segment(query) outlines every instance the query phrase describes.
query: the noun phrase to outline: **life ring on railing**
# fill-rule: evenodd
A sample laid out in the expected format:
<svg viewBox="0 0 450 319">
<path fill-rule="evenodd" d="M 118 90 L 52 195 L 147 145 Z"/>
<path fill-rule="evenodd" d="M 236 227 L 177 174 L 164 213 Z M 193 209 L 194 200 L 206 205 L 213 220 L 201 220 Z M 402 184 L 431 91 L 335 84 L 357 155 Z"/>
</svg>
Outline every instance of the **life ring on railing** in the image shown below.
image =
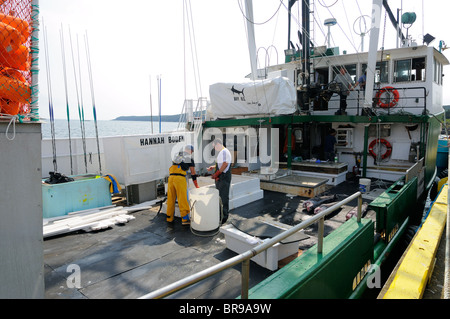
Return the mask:
<svg viewBox="0 0 450 319">
<path fill-rule="evenodd" d="M 382 158 L 380 159 L 385 159 L 391 155 L 392 151 L 392 147 L 390 143 L 387 140 L 383 139 L 375 139 L 370 143 L 369 148 L 369 152 L 375 159 L 377 158 L 377 154 L 375 153 L 373 149 L 376 144 L 381 144 L 385 145 L 386 150 L 385 153 L 380 156 Z"/>
<path fill-rule="evenodd" d="M 377 102 L 380 107 L 384 108 L 388 108 L 393 107 L 398 103 L 399 99 L 399 92 L 394 88 L 390 86 L 386 86 L 379 90 L 376 95 Z M 390 99 L 389 98 L 390 103 L 384 103 L 381 98 L 382 94 L 384 94 L 385 93 L 392 94 L 393 96 L 392 100 Z"/>
</svg>

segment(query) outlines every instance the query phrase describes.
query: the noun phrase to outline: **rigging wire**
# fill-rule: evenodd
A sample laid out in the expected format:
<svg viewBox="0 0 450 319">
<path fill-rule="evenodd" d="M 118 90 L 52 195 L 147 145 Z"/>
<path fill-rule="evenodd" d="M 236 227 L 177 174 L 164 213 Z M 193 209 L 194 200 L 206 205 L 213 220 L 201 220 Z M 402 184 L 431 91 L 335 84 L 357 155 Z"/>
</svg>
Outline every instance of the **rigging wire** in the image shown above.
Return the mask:
<svg viewBox="0 0 450 319">
<path fill-rule="evenodd" d="M 362 17 L 363 15 L 362 11 L 358 2 L 358 0 L 355 0 L 357 6 L 360 14 Z"/>
<path fill-rule="evenodd" d="M 50 126 L 51 130 L 52 147 L 53 155 L 53 163 L 54 171 L 56 174 L 57 170 L 56 149 L 54 118 L 53 106 L 52 91 L 50 71 L 49 58 L 48 46 L 47 29 L 44 24 L 44 20 L 42 21 L 43 27 L 43 32 L 45 57 L 47 78 L 47 85 L 49 105 Z"/>
<path fill-rule="evenodd" d="M 194 27 L 191 4 L 190 0 L 185 0 L 184 3 L 185 10 L 185 14 L 183 20 L 186 15 L 187 18 L 188 32 L 190 40 L 190 46 L 191 50 L 192 60 L 194 75 L 197 97 L 202 96 L 201 84 L 199 68 L 198 57 L 196 46 L 195 32 Z M 184 32 L 185 35 L 185 29 Z M 200 95 L 199 93 L 200 90 Z"/>
<path fill-rule="evenodd" d="M 278 59 L 278 53 L 272 43 L 272 45 L 268 47 L 270 48 L 259 47 L 256 53 L 256 62 L 257 68 L 256 73 L 258 70 L 258 65 L 260 61 L 259 56 L 259 50 L 264 49 L 266 53 L 264 61 L 264 68 L 265 70 L 269 67 L 270 63 L 270 56 L 268 50 L 272 47 L 274 48 L 277 54 L 277 61 Z M 249 39 L 248 38 L 247 21 L 253 24 L 258 25 L 258 23 L 254 23 L 250 20 L 243 14 L 243 21 L 246 39 L 248 44 Z M 262 98 L 267 106 L 269 105 L 268 102 L 266 87 L 264 81 L 260 81 L 262 85 L 263 97 Z M 256 99 L 259 100 L 259 97 L 256 84 L 258 76 L 258 72 L 253 80 L 252 79 L 254 94 Z M 258 103 L 257 108 L 258 114 L 264 113 L 261 107 L 264 103 Z M 284 2 L 280 1 L 280 5 L 274 15 L 270 19 L 266 21 L 266 23 L 272 19 L 278 13 L 280 8 L 283 3 Z M 242 13 L 243 13 L 242 8 L 240 2 L 238 0 L 238 4 Z M 271 121 L 271 115 L 269 115 L 269 121 Z"/>
<path fill-rule="evenodd" d="M 71 175 L 73 175 L 73 161 L 72 146 L 71 135 L 70 118 L 69 101 L 68 96 L 67 79 L 66 64 L 65 55 L 64 36 L 63 27 L 61 23 L 60 36 L 61 48 L 62 58 L 63 72 L 65 89 L 66 105 L 67 123 L 68 127 L 69 147 L 70 161 Z"/>
<path fill-rule="evenodd" d="M 324 0 L 318 0 L 319 4 L 324 7 L 327 8 L 329 8 L 335 5 L 339 0 L 335 0 L 335 2 L 330 5 L 322 4 L 322 1 Z"/>
<path fill-rule="evenodd" d="M 80 91 L 80 100 L 81 104 L 82 120 L 82 139 L 85 163 L 85 170 L 86 174 L 88 172 L 87 167 L 87 160 L 86 153 L 87 155 L 86 146 L 85 123 L 84 108 L 83 99 L 83 95 L 81 73 L 80 51 L 79 47 L 78 34 L 77 35 L 77 46 L 78 66 L 79 71 Z"/>
<path fill-rule="evenodd" d="M 344 2 L 342 0 L 342 5 L 345 15 L 349 31 L 349 32 L 351 36 L 351 40 L 353 40 L 350 42 L 354 43 L 355 41 L 353 37 L 353 35 L 349 20 L 347 13 L 347 10 L 346 10 Z M 355 48 L 356 52 L 360 51 L 359 50 Z M 353 45 L 354 47 L 356 46 L 354 45 Z"/>
<path fill-rule="evenodd" d="M 331 65 L 333 72 L 338 73 L 339 73 L 339 69 L 342 65 L 345 69 L 345 63 L 342 58 L 343 57 L 338 56 L 334 56 L 334 60 L 338 63 Z M 344 31 L 342 27 L 338 22 L 337 24 L 342 32 L 353 47 L 357 53 L 359 51 L 358 50 L 353 42 L 349 39 L 347 35 Z M 307 32 L 303 28 L 300 24 L 299 20 L 294 16 L 293 15 L 293 19 L 295 19 L 299 27 L 299 30 L 308 35 L 311 40 L 311 35 Z M 322 3 L 318 2 L 324 7 L 327 8 L 332 17 L 334 18 L 334 16 L 332 12 L 331 12 L 329 8 L 334 5 L 339 1 L 337 0 L 331 5 L 327 6 L 326 6 Z M 321 25 L 319 23 L 318 26 L 321 31 L 324 36 L 326 34 L 325 33 Z M 356 57 L 357 57 L 359 63 L 363 63 L 360 58 L 358 54 Z M 322 54 L 322 58 L 328 59 L 328 57 L 324 54 Z M 317 45 L 315 40 L 313 39 L 312 38 L 313 45 Z M 283 2 L 283 6 L 284 6 L 287 11 L 288 9 L 284 3 Z M 316 11 L 315 14 L 319 14 Z M 378 115 L 378 112 L 375 113 Z M 334 39 L 333 42 L 334 44 Z"/>
<path fill-rule="evenodd" d="M 304 29 L 300 24 L 299 19 L 295 18 L 295 15 L 293 18 L 295 19 L 299 27 L 299 31 L 300 29 L 305 35 L 306 33 L 316 47 L 318 45 L 314 39 L 311 39 L 311 34 Z M 339 62 L 338 64 L 334 65 L 331 66 L 333 70 L 337 73 L 339 72 L 339 67 L 344 65 L 340 56 L 334 56 L 336 61 Z M 320 24 L 318 24 L 318 26 L 321 31 L 324 36 L 325 34 L 325 33 Z M 324 54 L 322 54 L 322 58 L 329 58 Z M 283 3 L 283 5 L 287 11 L 289 9 Z M 333 18 L 334 17 L 332 13 L 330 12 Z M 347 36 L 347 39 L 351 42 L 348 38 Z M 343 31 L 342 26 L 341 29 Z"/>
<path fill-rule="evenodd" d="M 247 21 L 255 25 L 263 25 L 267 23 L 273 19 L 276 16 L 282 5 L 284 5 L 283 1 L 281 0 L 280 1 L 280 3 L 277 9 L 273 15 L 270 18 L 263 22 L 258 22 L 252 21 L 249 19 L 248 18 L 243 11 L 242 5 L 241 2 L 243 0 L 237 0 L 238 4 L 238 5 L 243 16 Z"/>
<path fill-rule="evenodd" d="M 76 92 L 77 99 L 78 105 L 78 112 L 80 123 L 80 129 L 82 137 L 83 142 L 84 158 L 84 159 L 86 171 L 87 174 L 87 164 L 86 149 L 84 140 L 83 136 L 84 136 L 83 122 L 84 118 L 82 115 L 81 107 L 80 103 L 80 99 L 78 87 L 77 74 L 75 65 L 75 61 L 73 48 L 71 32 L 70 27 L 69 28 L 69 35 L 71 48 L 72 58 L 72 62 L 74 73 Z"/>
<path fill-rule="evenodd" d="M 91 95 L 93 107 L 93 113 L 95 128 L 97 147 L 98 154 L 99 170 L 100 175 L 102 175 L 102 169 L 101 162 L 100 149 L 99 142 L 98 127 L 97 122 L 96 105 L 94 95 L 94 89 L 91 63 L 89 46 L 87 30 L 86 29 L 84 38 L 85 40 L 85 45 L 86 55 L 90 85 Z"/>
</svg>

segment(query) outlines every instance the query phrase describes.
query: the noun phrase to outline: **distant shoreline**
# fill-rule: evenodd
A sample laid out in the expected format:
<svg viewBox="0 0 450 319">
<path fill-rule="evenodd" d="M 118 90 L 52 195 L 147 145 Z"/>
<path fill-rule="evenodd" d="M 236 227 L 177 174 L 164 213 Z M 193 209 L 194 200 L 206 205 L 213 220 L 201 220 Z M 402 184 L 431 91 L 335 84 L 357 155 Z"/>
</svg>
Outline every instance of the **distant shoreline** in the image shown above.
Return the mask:
<svg viewBox="0 0 450 319">
<path fill-rule="evenodd" d="M 120 116 L 109 121 L 143 121 L 148 122 L 152 120 L 154 122 L 159 122 L 160 118 L 159 116 Z M 174 115 L 161 115 L 161 121 L 164 122 L 179 122 L 180 118 L 180 114 L 176 114 Z M 43 117 L 42 119 L 42 120 L 47 121 L 51 120 Z M 93 121 L 93 119 L 87 119 L 83 121 Z M 198 116 L 197 115 L 198 112 L 194 112 L 194 116 Z M 61 118 L 59 119 L 55 119 L 58 120 L 68 120 L 66 119 Z M 75 121 L 79 119 L 73 118 L 74 119 L 70 119 L 74 121 Z"/>
<path fill-rule="evenodd" d="M 121 116 L 114 119 L 112 120 L 115 121 L 148 121 L 152 120 L 155 121 L 159 121 L 159 116 Z M 175 115 L 162 115 L 161 117 L 161 121 L 166 122 L 178 122 L 180 118 L 179 114 Z"/>
</svg>

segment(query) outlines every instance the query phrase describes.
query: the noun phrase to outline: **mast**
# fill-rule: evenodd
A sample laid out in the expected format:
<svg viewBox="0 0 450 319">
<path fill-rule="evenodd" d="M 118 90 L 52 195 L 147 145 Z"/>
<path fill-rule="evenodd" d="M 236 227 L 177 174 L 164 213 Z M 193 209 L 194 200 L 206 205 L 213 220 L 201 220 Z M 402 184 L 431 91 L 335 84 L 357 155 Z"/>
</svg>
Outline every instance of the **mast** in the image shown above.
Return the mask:
<svg viewBox="0 0 450 319">
<path fill-rule="evenodd" d="M 288 9 L 288 39 L 287 48 L 288 50 L 291 46 L 290 34 L 291 32 L 291 9 L 293 5 L 298 1 L 296 0 L 289 0 Z M 298 39 L 301 41 L 302 41 L 302 39 Z M 295 49 L 293 46 L 292 49 Z"/>
<path fill-rule="evenodd" d="M 303 30 L 302 61 L 304 62 L 303 73 L 303 85 L 309 86 L 310 82 L 310 24 L 310 0 L 302 0 L 302 32 Z"/>
<path fill-rule="evenodd" d="M 251 69 L 251 78 L 252 80 L 256 80 L 258 78 L 257 69 L 256 53 L 255 34 L 253 20 L 254 22 L 253 11 L 253 7 L 252 0 L 246 0 L 245 3 L 247 20 L 247 37 L 250 57 Z"/>
<path fill-rule="evenodd" d="M 377 53 L 379 34 L 382 5 L 382 0 L 373 0 L 372 11 L 372 20 L 370 38 L 369 50 L 368 55 L 368 59 L 366 79 L 366 86 L 364 106 L 368 108 L 372 106 L 372 99 L 374 87 L 375 71 L 376 67 Z"/>
<path fill-rule="evenodd" d="M 383 5 L 392 24 L 396 30 L 397 36 L 396 35 L 397 41 L 397 48 L 398 46 L 398 39 L 400 38 L 402 44 L 405 39 L 405 36 L 404 36 L 399 24 L 399 10 L 397 10 L 397 20 L 394 16 L 387 1 L 388 0 L 383 0 Z"/>
</svg>

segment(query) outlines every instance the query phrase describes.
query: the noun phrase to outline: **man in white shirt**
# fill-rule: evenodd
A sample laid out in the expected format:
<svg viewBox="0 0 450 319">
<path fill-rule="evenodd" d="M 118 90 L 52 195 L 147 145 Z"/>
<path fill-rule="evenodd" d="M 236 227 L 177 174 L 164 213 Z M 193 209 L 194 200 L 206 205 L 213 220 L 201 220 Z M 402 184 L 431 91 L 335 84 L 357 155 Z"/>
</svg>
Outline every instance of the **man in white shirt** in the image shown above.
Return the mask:
<svg viewBox="0 0 450 319">
<path fill-rule="evenodd" d="M 215 171 L 212 177 L 215 181 L 215 186 L 219 191 L 219 195 L 222 201 L 223 210 L 222 223 L 225 223 L 228 218 L 229 212 L 229 193 L 231 182 L 231 165 L 232 159 L 230 151 L 224 147 L 222 141 L 219 139 L 215 139 L 213 142 L 213 146 L 215 150 L 218 154 L 216 160 L 216 165 L 208 167 L 208 171 L 211 171 L 215 169 Z"/>
</svg>

